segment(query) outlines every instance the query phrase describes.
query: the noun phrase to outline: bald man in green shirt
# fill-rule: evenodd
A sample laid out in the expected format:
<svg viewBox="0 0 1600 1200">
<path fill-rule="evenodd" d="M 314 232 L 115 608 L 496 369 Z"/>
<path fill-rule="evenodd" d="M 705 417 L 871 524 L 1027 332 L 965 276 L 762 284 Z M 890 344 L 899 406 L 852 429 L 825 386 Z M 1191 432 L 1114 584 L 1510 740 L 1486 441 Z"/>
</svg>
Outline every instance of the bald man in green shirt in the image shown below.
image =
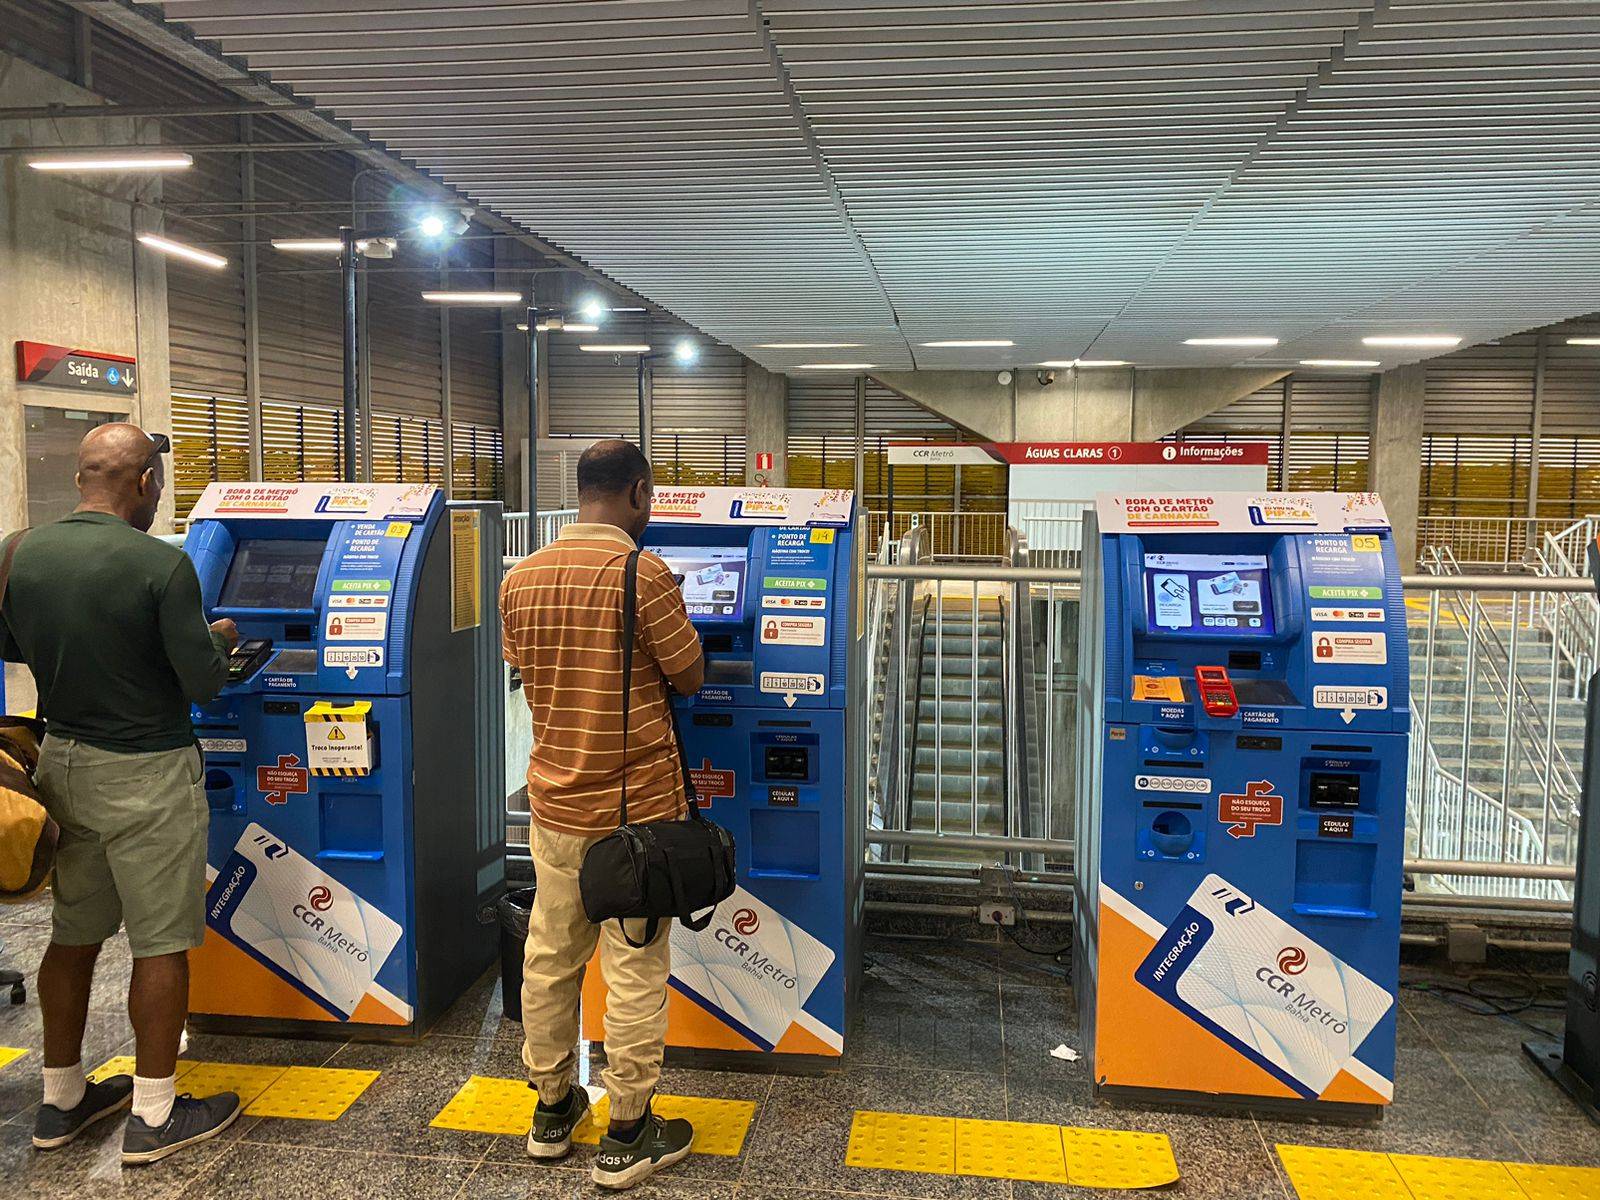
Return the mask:
<svg viewBox="0 0 1600 1200">
<path fill-rule="evenodd" d="M 199 1100 L 174 1095 L 175 1061 L 188 1007 L 188 951 L 203 941 L 206 845 L 209 811 L 189 706 L 213 700 L 226 682 L 228 653 L 238 638 L 232 621 L 206 623 L 196 571 L 184 552 L 148 535 L 164 486 L 162 455 L 169 443 L 130 424 L 114 423 L 91 430 L 79 447 L 76 481 L 82 499 L 75 512 L 55 523 L 15 534 L 0 546 L 0 563 L 10 558 L 9 582 L 0 611 L 0 658 L 27 663 L 37 683 L 40 714 L 49 724 L 35 780 L 60 833 L 55 873 L 52 941 L 40 967 L 38 989 L 44 1020 L 44 1101 L 36 1116 L 33 1143 L 41 1151 L 63 1147 L 96 1122 L 131 1107 L 121 1154 L 124 1164 L 148 1164 L 218 1134 L 239 1116 L 239 1100 L 231 1093 Z M 136 1074 L 89 1083 L 80 1059 L 94 966 L 102 944 L 125 924 L 134 961 L 128 1006 L 136 1041 Z"/>
</svg>

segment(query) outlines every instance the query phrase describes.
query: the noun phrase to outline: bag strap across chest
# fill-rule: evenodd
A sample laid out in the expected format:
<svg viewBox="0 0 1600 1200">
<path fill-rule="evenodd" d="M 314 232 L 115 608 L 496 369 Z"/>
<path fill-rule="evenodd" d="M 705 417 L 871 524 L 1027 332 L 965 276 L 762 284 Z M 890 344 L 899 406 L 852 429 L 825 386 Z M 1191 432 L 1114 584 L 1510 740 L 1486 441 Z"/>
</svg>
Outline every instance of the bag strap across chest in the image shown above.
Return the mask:
<svg viewBox="0 0 1600 1200">
<path fill-rule="evenodd" d="M 627 804 L 628 751 L 631 697 L 632 667 L 636 629 L 638 563 L 641 551 L 634 548 L 625 561 L 621 624 L 622 678 L 621 692 L 622 756 L 619 826 L 628 825 Z M 665 706 L 675 741 L 689 814 L 695 819 L 704 820 L 689 771 L 687 757 L 675 706 L 663 680 Z"/>
</svg>

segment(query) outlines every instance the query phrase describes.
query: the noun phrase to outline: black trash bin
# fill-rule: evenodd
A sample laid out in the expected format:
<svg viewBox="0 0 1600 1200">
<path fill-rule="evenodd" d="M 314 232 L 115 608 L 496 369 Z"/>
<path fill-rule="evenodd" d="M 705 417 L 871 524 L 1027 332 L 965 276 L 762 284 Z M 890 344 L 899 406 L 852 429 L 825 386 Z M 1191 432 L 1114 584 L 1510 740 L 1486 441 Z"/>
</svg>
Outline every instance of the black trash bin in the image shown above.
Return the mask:
<svg viewBox="0 0 1600 1200">
<path fill-rule="evenodd" d="M 536 888 L 528 887 L 509 891 L 496 903 L 500 929 L 500 944 L 503 1009 L 506 1018 L 521 1023 L 521 995 L 525 945 Z"/>
</svg>

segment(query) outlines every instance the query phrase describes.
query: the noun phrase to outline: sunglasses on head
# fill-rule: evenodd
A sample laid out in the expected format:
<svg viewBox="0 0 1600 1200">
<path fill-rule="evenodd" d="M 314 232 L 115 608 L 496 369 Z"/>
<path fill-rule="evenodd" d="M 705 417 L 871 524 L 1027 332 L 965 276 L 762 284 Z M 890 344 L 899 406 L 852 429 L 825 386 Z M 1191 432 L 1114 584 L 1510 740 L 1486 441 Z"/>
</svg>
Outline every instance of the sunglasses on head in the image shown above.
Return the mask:
<svg viewBox="0 0 1600 1200">
<path fill-rule="evenodd" d="M 148 470 L 154 467 L 159 456 L 169 453 L 171 449 L 171 441 L 167 434 L 160 433 L 148 434 L 152 443 L 152 449 L 145 463 L 143 470 Z"/>
</svg>

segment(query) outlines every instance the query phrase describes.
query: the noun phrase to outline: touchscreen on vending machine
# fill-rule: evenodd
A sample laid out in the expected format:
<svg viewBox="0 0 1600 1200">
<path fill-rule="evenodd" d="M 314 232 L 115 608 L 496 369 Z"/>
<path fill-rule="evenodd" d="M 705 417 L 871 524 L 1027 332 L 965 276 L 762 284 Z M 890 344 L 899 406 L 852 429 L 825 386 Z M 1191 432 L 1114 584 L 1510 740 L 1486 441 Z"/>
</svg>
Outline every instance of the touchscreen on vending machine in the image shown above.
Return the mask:
<svg viewBox="0 0 1600 1200">
<path fill-rule="evenodd" d="M 749 554 L 748 547 L 670 547 L 646 547 L 651 552 L 662 558 L 672 572 L 682 591 L 687 613 L 691 619 L 737 622 L 743 620 L 743 602 Z"/>
<path fill-rule="evenodd" d="M 1275 632 L 1267 558 L 1263 555 L 1218 555 L 1146 553 L 1144 557 L 1147 622 L 1152 631 L 1216 637 L 1269 636 Z"/>
</svg>

